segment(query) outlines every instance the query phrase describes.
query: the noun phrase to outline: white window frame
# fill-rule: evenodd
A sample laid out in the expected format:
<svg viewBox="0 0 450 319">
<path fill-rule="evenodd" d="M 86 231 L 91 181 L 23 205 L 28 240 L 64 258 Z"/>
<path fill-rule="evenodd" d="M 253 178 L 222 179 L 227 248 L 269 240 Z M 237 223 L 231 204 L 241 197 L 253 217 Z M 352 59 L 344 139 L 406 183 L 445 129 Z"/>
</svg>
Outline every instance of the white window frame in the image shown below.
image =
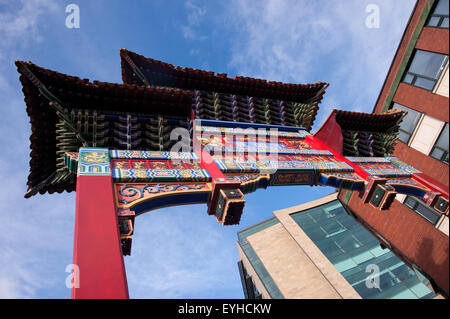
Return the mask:
<svg viewBox="0 0 450 319">
<path fill-rule="evenodd" d="M 444 79 L 445 75 L 449 76 L 449 60 L 447 60 L 447 62 L 441 74 L 432 91 L 433 94 L 437 94 L 442 96 L 449 97 L 449 95 L 447 95 L 439 94 L 438 91 L 439 90 Z"/>
<path fill-rule="evenodd" d="M 430 116 L 424 113 L 421 113 L 421 116 L 411 136 L 407 145 L 412 148 L 428 156 L 429 156 L 433 148 L 443 129 L 446 123 L 446 122 L 440 120 Z M 426 117 L 427 117 L 440 122 L 439 125 L 440 126 L 437 131 L 437 134 L 434 135 L 430 141 L 430 143 L 428 144 L 426 152 L 424 152 L 421 150 L 414 148 L 412 145 L 415 139 L 420 128 Z"/>
</svg>

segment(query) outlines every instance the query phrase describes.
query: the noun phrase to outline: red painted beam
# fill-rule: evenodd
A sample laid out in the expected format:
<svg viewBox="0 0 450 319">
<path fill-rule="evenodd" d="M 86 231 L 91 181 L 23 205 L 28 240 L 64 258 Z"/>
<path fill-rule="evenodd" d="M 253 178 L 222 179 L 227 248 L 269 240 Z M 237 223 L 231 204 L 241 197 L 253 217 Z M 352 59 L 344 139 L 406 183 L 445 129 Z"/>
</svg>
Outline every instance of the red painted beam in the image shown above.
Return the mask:
<svg viewBox="0 0 450 319">
<path fill-rule="evenodd" d="M 311 135 L 307 135 L 305 138 L 305 142 L 309 145 L 315 149 L 320 150 L 327 150 L 331 152 L 338 161 L 344 162 L 351 166 L 354 169 L 355 173 L 365 180 L 367 180 L 367 177 L 371 175 L 368 173 L 354 163 L 345 158 L 345 157 L 320 140 L 317 138 Z"/>
<path fill-rule="evenodd" d="M 305 142 L 309 145 L 316 149 L 328 150 L 333 153 L 335 158 L 341 161 L 345 162 L 351 166 L 359 176 L 366 180 L 370 175 L 354 163 L 348 160 L 343 156 L 330 147 L 319 139 L 314 136 L 309 135 L 305 137 Z M 449 188 L 443 184 L 435 180 L 427 175 L 423 173 L 412 173 L 412 178 L 418 182 L 424 185 L 433 191 L 437 192 L 441 194 L 448 199 L 449 197 Z"/>
<path fill-rule="evenodd" d="M 413 175 L 412 173 L 413 180 L 414 179 L 420 183 L 421 183 L 432 190 L 432 191 L 440 193 L 443 196 L 448 199 L 449 197 L 449 187 L 435 180 L 429 176 L 423 173 L 414 173 Z"/>
<path fill-rule="evenodd" d="M 220 169 L 216 164 L 211 156 L 208 152 L 201 150 L 202 151 L 196 150 L 195 149 L 195 153 L 199 156 L 200 160 L 200 165 L 202 168 L 207 170 L 211 176 L 213 180 L 216 179 L 220 178 L 221 179 L 225 179 L 225 177 Z"/>
<path fill-rule="evenodd" d="M 78 266 L 79 272 L 79 288 L 72 287 L 72 298 L 77 299 L 125 299 L 129 297 L 126 275 L 120 240 L 113 188 L 112 176 L 86 176 L 82 175 L 77 177 L 74 255 L 74 264 Z"/>
</svg>

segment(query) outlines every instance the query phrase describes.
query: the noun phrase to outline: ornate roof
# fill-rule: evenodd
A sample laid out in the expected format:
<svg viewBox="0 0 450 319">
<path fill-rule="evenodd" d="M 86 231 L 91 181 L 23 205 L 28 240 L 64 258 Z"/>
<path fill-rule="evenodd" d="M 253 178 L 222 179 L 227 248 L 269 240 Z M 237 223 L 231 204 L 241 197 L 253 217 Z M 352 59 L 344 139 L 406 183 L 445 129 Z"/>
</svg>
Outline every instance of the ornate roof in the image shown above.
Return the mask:
<svg viewBox="0 0 450 319">
<path fill-rule="evenodd" d="M 337 110 L 332 110 L 336 115 L 336 120 L 343 130 L 360 131 L 370 132 L 389 133 L 393 131 L 397 131 L 398 129 L 397 125 L 398 125 L 403 117 L 407 113 L 400 111 L 394 110 L 389 112 L 380 114 L 370 113 L 355 112 L 351 111 Z"/>
<path fill-rule="evenodd" d="M 133 52 L 125 49 L 120 50 L 122 73 L 122 78 L 124 83 L 173 87 L 191 90 L 200 90 L 213 92 L 226 93 L 237 95 L 282 100 L 303 103 L 309 103 L 321 100 L 326 88 L 330 84 L 323 82 L 319 82 L 312 84 L 290 84 L 253 78 L 238 76 L 231 78 L 223 73 L 218 73 L 190 68 L 175 67 L 171 64 L 148 58 Z"/>
<path fill-rule="evenodd" d="M 82 145 L 123 149 L 132 148 L 136 149 L 163 150 L 170 148 L 171 144 L 167 133 L 173 127 L 189 127 L 189 119 L 191 115 L 192 93 L 184 90 L 169 88 L 139 86 L 130 84 L 120 84 L 86 80 L 42 68 L 30 62 L 15 61 L 19 73 L 31 126 L 30 147 L 30 172 L 27 183 L 28 187 L 26 198 L 37 193 L 71 191 L 75 189 L 75 180 L 73 174 L 63 169 L 64 153 L 77 150 Z"/>
<path fill-rule="evenodd" d="M 345 156 L 383 157 L 388 156 L 393 152 L 399 130 L 399 125 L 406 113 L 403 111 L 391 110 L 386 113 L 380 114 L 356 112 L 351 111 L 333 110 L 323 125 L 314 135 L 322 141 Z"/>
<path fill-rule="evenodd" d="M 146 86 L 176 87 L 181 89 L 192 90 L 193 94 L 193 109 L 195 118 L 215 120 L 245 122 L 304 127 L 309 131 L 311 129 L 318 111 L 319 105 L 328 83 L 319 82 L 314 84 L 289 84 L 244 77 L 230 78 L 223 74 L 189 68 L 174 67 L 170 64 L 149 58 L 121 48 L 120 52 L 121 58 L 122 74 L 123 82 Z"/>
<path fill-rule="evenodd" d="M 272 124 L 290 126 L 300 126 L 310 130 L 317 113 L 318 107 L 328 83 L 319 82 L 314 84 L 291 84 L 241 77 L 229 78 L 224 74 L 177 67 L 122 49 L 120 53 L 124 84 L 94 81 L 79 78 L 40 67 L 30 62 L 16 61 L 31 125 L 30 148 L 30 173 L 28 177 L 26 198 L 37 193 L 71 191 L 75 190 L 75 175 L 64 167 L 64 153 L 75 152 L 82 146 L 103 147 L 114 149 L 152 150 L 167 151 L 176 141 L 170 141 L 170 132 L 174 127 L 192 128 L 192 118 Z"/>
</svg>

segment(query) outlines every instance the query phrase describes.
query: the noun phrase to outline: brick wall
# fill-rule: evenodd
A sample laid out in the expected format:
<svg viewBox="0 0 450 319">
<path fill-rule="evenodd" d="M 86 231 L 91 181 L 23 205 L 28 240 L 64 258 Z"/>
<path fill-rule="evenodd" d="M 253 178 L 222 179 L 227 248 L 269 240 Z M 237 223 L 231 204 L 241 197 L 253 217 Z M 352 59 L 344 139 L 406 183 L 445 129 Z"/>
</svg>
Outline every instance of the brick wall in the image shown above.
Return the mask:
<svg viewBox="0 0 450 319">
<path fill-rule="evenodd" d="M 439 53 L 449 55 L 449 29 L 443 29 L 428 27 L 424 27 L 421 32 L 420 36 L 415 46 L 415 48 L 423 50 L 431 51 Z"/>
<path fill-rule="evenodd" d="M 432 93 L 432 92 L 419 88 L 404 83 L 400 83 L 400 84 L 395 94 L 393 101 L 430 116 L 445 122 L 449 122 L 449 100 L 447 97 Z"/>
<path fill-rule="evenodd" d="M 398 72 L 403 61 L 403 58 L 407 51 L 408 47 L 410 43 L 413 38 L 414 32 L 420 20 L 421 15 L 424 9 L 427 4 L 428 0 L 419 0 L 416 5 L 415 10 L 404 33 L 400 44 L 398 48 L 395 56 L 382 89 L 376 103 L 373 113 L 381 113 L 388 97 L 390 93 L 390 90 L 394 83 L 395 78 Z"/>
<path fill-rule="evenodd" d="M 416 168 L 437 181 L 447 186 L 449 185 L 449 166 L 441 162 L 430 157 L 419 151 L 407 146 L 407 145 L 400 141 L 398 141 L 394 151 L 393 156 L 395 156 Z"/>
</svg>

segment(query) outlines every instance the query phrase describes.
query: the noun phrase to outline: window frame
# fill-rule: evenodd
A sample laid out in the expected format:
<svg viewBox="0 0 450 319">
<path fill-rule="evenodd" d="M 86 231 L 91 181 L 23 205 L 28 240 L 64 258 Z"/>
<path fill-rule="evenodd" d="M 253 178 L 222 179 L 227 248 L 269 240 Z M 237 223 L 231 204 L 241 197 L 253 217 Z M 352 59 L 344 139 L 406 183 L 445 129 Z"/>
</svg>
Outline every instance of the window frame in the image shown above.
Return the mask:
<svg viewBox="0 0 450 319">
<path fill-rule="evenodd" d="M 441 147 L 437 146 L 437 144 L 438 142 L 445 130 L 446 126 L 447 126 L 448 128 L 449 124 L 447 121 L 442 128 L 440 133 L 433 146 L 429 154 L 429 156 L 447 165 L 449 165 L 449 163 L 444 161 L 444 160 L 447 155 L 448 158 L 449 154 L 449 150 L 448 149 L 446 150 Z M 432 155 L 432 154 L 435 149 L 438 149 L 443 151 L 444 152 L 440 159 L 438 158 Z M 450 130 L 450 127 L 449 128 Z"/>
<path fill-rule="evenodd" d="M 437 7 L 442 0 L 438 0 L 434 6 L 433 10 L 429 15 L 425 26 L 427 27 L 443 29 L 449 29 L 449 26 L 445 27 L 445 25 L 443 28 L 442 24 L 445 19 L 445 18 L 449 19 L 449 14 L 445 15 L 446 14 L 441 14 L 435 13 Z M 439 18 L 439 21 L 436 26 L 432 25 L 430 25 L 430 22 L 432 18 Z"/>
<path fill-rule="evenodd" d="M 403 204 L 424 219 L 434 226 L 438 225 L 443 215 L 439 212 L 432 208 L 428 206 L 423 202 L 413 196 L 409 195 L 408 194 L 403 202 Z M 434 222 L 432 221 L 421 213 L 417 209 L 420 205 L 433 214 L 437 217 L 438 217 L 436 221 Z M 415 203 L 412 205 L 407 204 L 408 199 L 412 199 Z"/>
<path fill-rule="evenodd" d="M 390 109 L 395 109 L 396 104 L 404 108 L 409 112 L 410 110 L 416 112 L 417 112 L 418 115 L 417 120 L 411 133 L 403 129 L 402 130 L 401 122 L 399 128 L 399 132 L 401 132 L 408 135 L 408 137 L 407 141 L 404 141 L 399 138 L 399 136 L 397 136 L 397 140 L 398 140 L 408 146 L 409 146 L 410 143 L 420 123 L 423 116 L 423 113 L 406 106 L 394 101 L 393 101 L 390 107 Z"/>
<path fill-rule="evenodd" d="M 408 62 L 407 68 L 405 70 L 401 82 L 433 93 L 438 83 L 449 60 L 449 56 L 438 52 L 429 51 L 420 49 L 415 49 L 412 54 Z M 413 72 L 409 71 L 414 60 L 416 56 L 417 52 L 425 52 L 438 55 L 444 56 L 444 59 L 442 60 L 439 74 L 436 79 L 428 76 Z M 423 79 L 434 82 L 433 86 L 429 89 L 421 86 L 415 85 L 418 79 Z M 405 81 L 405 79 L 408 75 L 413 77 L 410 82 Z"/>
</svg>

